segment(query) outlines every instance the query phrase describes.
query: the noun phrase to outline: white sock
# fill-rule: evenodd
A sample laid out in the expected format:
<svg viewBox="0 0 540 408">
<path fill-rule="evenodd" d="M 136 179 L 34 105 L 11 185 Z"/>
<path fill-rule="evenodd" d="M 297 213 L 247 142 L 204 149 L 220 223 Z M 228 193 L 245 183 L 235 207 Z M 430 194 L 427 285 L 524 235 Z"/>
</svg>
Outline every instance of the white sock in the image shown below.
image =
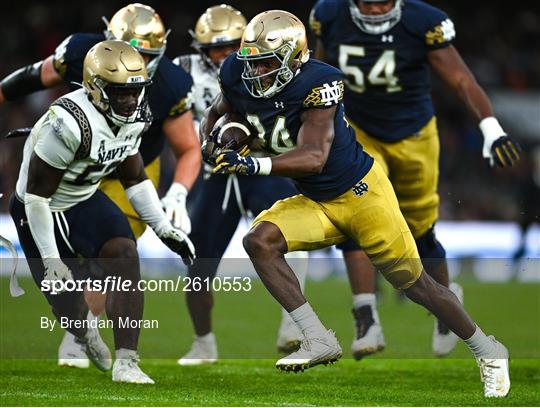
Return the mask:
<svg viewBox="0 0 540 408">
<path fill-rule="evenodd" d="M 475 358 L 504 358 L 500 356 L 496 357 L 499 351 L 494 340 L 486 335 L 484 333 L 477 325 L 475 333 L 468 339 L 463 340 L 467 345 L 471 351 Z"/>
<path fill-rule="evenodd" d="M 96 321 L 100 318 L 100 315 L 95 315 L 91 312 L 90 308 L 87 315 L 87 319 L 89 322 Z"/>
<path fill-rule="evenodd" d="M 323 336 L 326 334 L 327 330 L 321 322 L 308 302 L 306 302 L 301 306 L 289 313 L 290 316 L 293 320 L 298 326 L 306 338 L 315 338 Z"/>
<path fill-rule="evenodd" d="M 307 275 L 309 259 L 309 253 L 306 251 L 296 251 L 285 254 L 285 258 L 287 259 L 287 262 L 293 271 L 299 283 L 302 293 L 304 293 L 305 287 L 305 283 Z M 289 313 L 282 307 L 282 319 L 285 321 L 290 320 Z"/>
<path fill-rule="evenodd" d="M 376 300 L 376 295 L 373 293 L 363 293 L 359 294 L 353 295 L 353 307 L 356 309 L 368 305 L 371 307 L 373 319 L 374 319 L 375 323 L 380 324 L 380 321 L 377 309 Z"/>
<path fill-rule="evenodd" d="M 209 342 L 213 342 L 215 341 L 215 337 L 213 333 L 214 332 L 210 332 L 205 335 L 201 336 L 197 336 L 197 340 L 200 341 L 208 343 Z"/>
<path fill-rule="evenodd" d="M 117 359 L 128 359 L 137 358 L 138 356 L 136 350 L 132 350 L 124 348 L 121 348 L 115 351 L 116 360 Z"/>
</svg>

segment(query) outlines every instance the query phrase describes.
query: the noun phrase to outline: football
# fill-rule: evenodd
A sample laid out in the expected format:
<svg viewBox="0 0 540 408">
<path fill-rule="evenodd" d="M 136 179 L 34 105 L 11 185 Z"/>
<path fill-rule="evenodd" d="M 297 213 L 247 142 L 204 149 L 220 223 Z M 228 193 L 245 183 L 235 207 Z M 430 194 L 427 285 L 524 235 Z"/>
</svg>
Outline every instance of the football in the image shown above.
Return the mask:
<svg viewBox="0 0 540 408">
<path fill-rule="evenodd" d="M 221 148 L 225 147 L 233 150 L 237 150 L 251 142 L 256 134 L 254 129 L 246 119 L 241 115 L 237 113 L 228 113 L 224 115 L 216 122 L 212 131 L 215 143 Z"/>
</svg>

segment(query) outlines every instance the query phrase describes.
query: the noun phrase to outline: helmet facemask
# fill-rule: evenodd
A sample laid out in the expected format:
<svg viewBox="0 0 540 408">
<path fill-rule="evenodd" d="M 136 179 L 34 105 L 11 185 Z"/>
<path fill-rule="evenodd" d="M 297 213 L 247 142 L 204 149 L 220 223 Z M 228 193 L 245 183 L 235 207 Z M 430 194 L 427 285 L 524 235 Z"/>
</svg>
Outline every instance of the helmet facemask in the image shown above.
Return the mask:
<svg viewBox="0 0 540 408">
<path fill-rule="evenodd" d="M 244 62 L 244 70 L 241 76 L 243 82 L 250 95 L 256 98 L 270 98 L 281 91 L 294 77 L 297 70 L 297 65 L 296 61 L 291 61 L 293 50 L 296 48 L 294 44 L 285 43 L 280 47 L 275 50 L 262 53 L 255 47 L 244 47 L 239 50 L 236 58 Z M 255 61 L 260 61 L 269 58 L 275 58 L 281 65 L 277 68 L 264 74 L 256 75 Z M 271 78 L 273 78 L 272 84 L 266 81 Z"/>
<path fill-rule="evenodd" d="M 108 83 L 99 77 L 95 77 L 92 83 L 95 89 L 99 91 L 100 96 L 99 99 L 91 98 L 92 102 L 104 113 L 111 122 L 118 126 L 123 126 L 127 124 L 138 122 L 144 122 L 148 123 L 152 121 L 145 90 L 146 86 L 150 85 L 151 81 L 135 84 L 120 84 Z"/>
<path fill-rule="evenodd" d="M 394 0 L 394 5 L 391 10 L 384 14 L 370 15 L 362 13 L 357 3 L 358 0 L 349 0 L 349 6 L 352 19 L 355 24 L 363 31 L 369 34 L 376 35 L 382 34 L 388 31 L 400 21 L 402 10 L 402 0 Z"/>
</svg>

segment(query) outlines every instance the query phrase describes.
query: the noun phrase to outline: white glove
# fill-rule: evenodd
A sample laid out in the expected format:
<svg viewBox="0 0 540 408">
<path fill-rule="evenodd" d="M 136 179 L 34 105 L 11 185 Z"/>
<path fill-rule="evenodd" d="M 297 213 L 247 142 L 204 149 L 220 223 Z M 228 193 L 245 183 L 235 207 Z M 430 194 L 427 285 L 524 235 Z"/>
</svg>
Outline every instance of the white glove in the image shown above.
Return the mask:
<svg viewBox="0 0 540 408">
<path fill-rule="evenodd" d="M 64 282 L 70 280 L 74 280 L 72 273 L 68 267 L 63 263 L 61 259 L 57 258 L 44 258 L 43 262 L 45 269 L 44 275 L 44 279 L 52 282 L 57 281 Z M 61 293 L 65 291 L 64 286 L 56 293 Z M 55 288 L 52 284 L 51 287 Z"/>
<path fill-rule="evenodd" d="M 195 249 L 193 244 L 187 235 L 182 230 L 174 228 L 168 223 L 155 229 L 156 234 L 165 245 L 171 250 L 177 254 L 180 255 L 185 265 L 192 265 L 195 258 Z"/>
<path fill-rule="evenodd" d="M 191 222 L 186 207 L 186 200 L 188 192 L 187 188 L 180 183 L 174 182 L 171 186 L 166 195 L 162 198 L 161 203 L 168 219 L 169 219 L 174 227 L 180 229 L 188 235 L 191 231 Z"/>
<path fill-rule="evenodd" d="M 479 127 L 484 137 L 484 142 L 482 152 L 483 157 L 487 160 L 489 165 L 492 166 L 496 165 L 500 167 L 512 166 L 519 158 L 521 149 L 518 143 L 506 134 L 495 117 L 486 117 L 479 123 Z"/>
</svg>

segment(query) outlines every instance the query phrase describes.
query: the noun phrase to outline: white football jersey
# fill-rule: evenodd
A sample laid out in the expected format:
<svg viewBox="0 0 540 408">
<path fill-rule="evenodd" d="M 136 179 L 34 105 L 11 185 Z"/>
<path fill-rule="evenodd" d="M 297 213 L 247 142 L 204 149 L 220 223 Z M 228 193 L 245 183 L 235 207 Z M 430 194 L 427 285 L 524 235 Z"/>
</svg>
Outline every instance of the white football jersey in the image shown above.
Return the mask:
<svg viewBox="0 0 540 408">
<path fill-rule="evenodd" d="M 217 72 L 207 65 L 199 54 L 191 54 L 189 55 L 183 55 L 178 57 L 173 60 L 174 63 L 181 66 L 184 70 L 190 74 L 193 80 L 192 95 L 194 103 L 192 109 L 196 120 L 200 122 L 204 116 L 204 112 L 211 104 L 220 91 Z"/>
<path fill-rule="evenodd" d="M 52 211 L 60 211 L 68 209 L 92 196 L 98 188 L 102 178 L 114 171 L 117 166 L 128 157 L 137 153 L 146 124 L 141 122 L 123 125 L 115 135 L 104 117 L 90 101 L 83 88 L 63 96 L 53 103 L 49 109 L 36 123 L 25 143 L 23 159 L 16 188 L 17 194 L 23 200 L 26 192 L 29 162 L 33 153 L 51 166 L 65 171 L 57 190 L 51 197 L 50 207 Z"/>
</svg>

